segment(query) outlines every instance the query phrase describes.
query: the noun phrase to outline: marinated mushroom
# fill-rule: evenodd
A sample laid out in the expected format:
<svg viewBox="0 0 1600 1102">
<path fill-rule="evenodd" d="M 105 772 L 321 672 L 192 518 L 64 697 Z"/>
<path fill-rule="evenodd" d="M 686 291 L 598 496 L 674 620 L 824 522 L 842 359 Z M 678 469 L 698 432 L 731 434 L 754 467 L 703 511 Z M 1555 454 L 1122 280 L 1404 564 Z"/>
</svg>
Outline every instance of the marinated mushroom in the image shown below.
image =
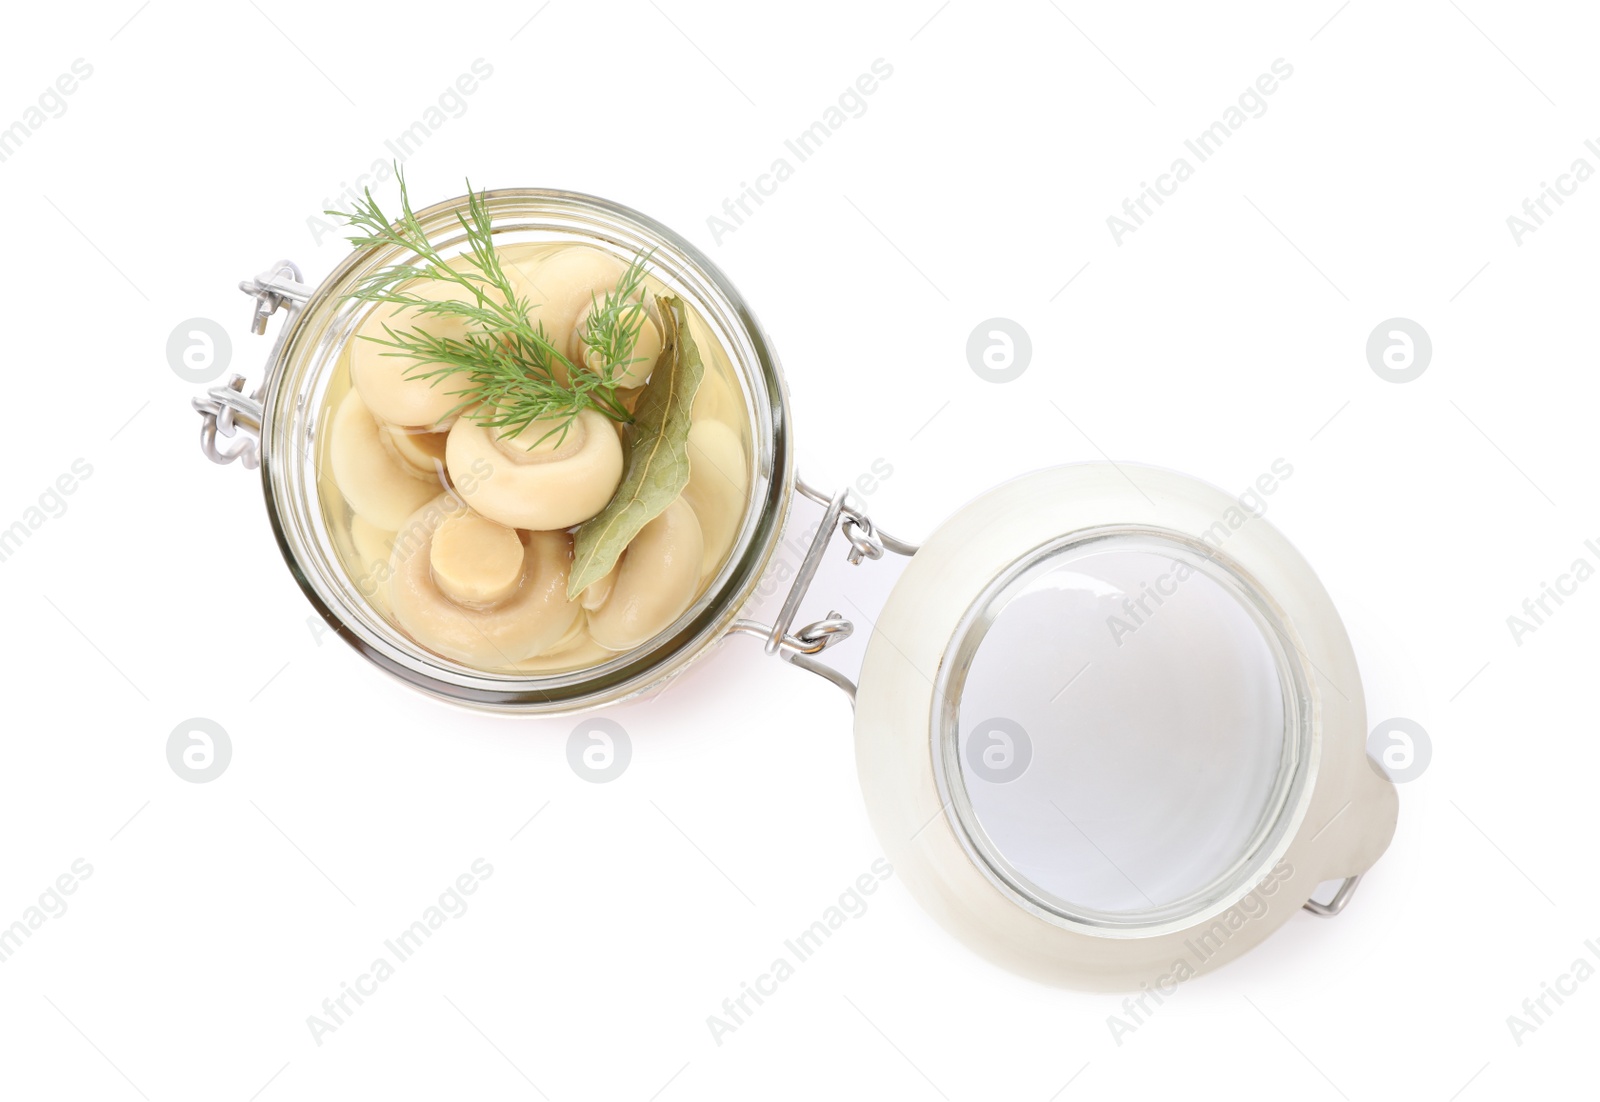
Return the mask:
<svg viewBox="0 0 1600 1102">
<path fill-rule="evenodd" d="M 531 285 L 530 298 L 535 307 L 533 316 L 562 352 L 571 356 L 574 351 L 567 342 L 572 341 L 576 324 L 596 299 L 615 287 L 626 272 L 628 265 L 610 253 L 588 246 L 573 246 L 553 253 L 531 269 L 516 268 Z M 557 374 L 564 385 L 567 381 L 565 370 L 557 363 Z M 506 265 L 508 272 L 514 265 Z"/>
<path fill-rule="evenodd" d="M 387 578 L 392 546 L 396 533 L 379 528 L 359 515 L 351 517 L 350 532 L 356 555 L 356 570 L 354 580 L 358 592 L 381 607 L 386 607 L 381 600 L 382 582 Z"/>
<path fill-rule="evenodd" d="M 627 365 L 615 373 L 616 384 L 623 388 L 638 388 L 647 381 L 663 348 L 661 329 L 652 312 L 639 300 L 618 306 L 625 331 L 637 328 L 632 347 L 627 353 Z M 598 374 L 605 365 L 605 357 L 599 349 L 589 347 L 583 339 L 601 295 L 582 310 L 572 330 L 569 356 L 575 364 L 582 364 Z"/>
<path fill-rule="evenodd" d="M 357 514 L 352 519 L 350 529 L 355 551 L 367 574 L 371 574 L 376 566 L 388 563 L 395 535 L 394 531 L 382 529 Z"/>
<path fill-rule="evenodd" d="M 695 511 L 680 498 L 640 530 L 618 560 L 610 592 L 598 608 L 588 613 L 588 632 L 595 642 L 611 651 L 625 651 L 641 645 L 672 623 L 692 602 L 699 590 L 703 553 L 703 540 Z"/>
<path fill-rule="evenodd" d="M 398 461 L 380 439 L 380 427 L 358 393 L 352 390 L 339 405 L 329 429 L 329 456 L 336 484 L 353 511 L 381 530 L 396 531 L 410 515 L 439 494 L 439 484 L 423 482 Z"/>
<path fill-rule="evenodd" d="M 585 634 L 580 636 L 575 644 L 558 649 L 515 664 L 516 671 L 527 673 L 543 673 L 595 666 L 612 658 L 614 653 L 597 644 Z"/>
<path fill-rule="evenodd" d="M 471 415 L 461 417 L 451 429 L 446 448 L 446 467 L 459 492 L 478 513 L 509 527 L 543 531 L 565 529 L 589 519 L 605 507 L 622 479 L 624 460 L 622 444 L 611 420 L 592 409 L 584 409 L 572 420 L 563 439 L 548 434 L 559 422 L 535 420 L 514 437 L 506 437 L 502 428 L 482 425 Z"/>
<path fill-rule="evenodd" d="M 379 440 L 403 468 L 416 477 L 437 485 L 440 480 L 448 433 L 434 432 L 394 425 L 379 421 Z"/>
<path fill-rule="evenodd" d="M 702 577 L 708 577 L 718 569 L 732 546 L 744 515 L 748 486 L 748 473 L 743 446 L 735 431 L 719 421 L 705 421 L 692 424 L 688 437 L 690 477 L 682 496 L 693 508 L 702 531 L 703 545 Z"/>
<path fill-rule="evenodd" d="M 462 402 L 461 383 L 454 375 L 420 377 L 444 365 L 419 362 L 409 357 L 393 355 L 396 350 L 378 342 L 390 340 L 384 326 L 397 331 L 421 330 L 434 337 L 463 340 L 474 331 L 461 315 L 427 315 L 418 313 L 419 307 L 380 304 L 363 322 L 351 344 L 350 367 L 352 382 L 373 414 L 381 420 L 397 426 L 445 429 Z M 396 291 L 431 302 L 457 302 L 471 304 L 476 301 L 472 290 L 447 279 L 421 279 L 402 284 Z M 532 287 L 515 265 L 505 265 L 506 276 L 519 296 L 536 301 Z M 474 271 L 465 258 L 457 257 L 448 266 L 465 274 Z"/>
<path fill-rule="evenodd" d="M 592 641 L 588 637 L 584 620 L 580 615 L 562 638 L 550 646 L 537 657 L 542 658 L 551 658 L 565 654 L 574 649 L 584 645 L 592 645 Z"/>
<path fill-rule="evenodd" d="M 446 658 L 475 667 L 504 667 L 533 658 L 564 639 L 579 619 L 581 608 L 565 597 L 572 541 L 561 532 L 530 532 L 523 536 L 460 506 L 445 494 L 410 517 L 403 531 L 418 538 L 396 540 L 387 592 L 395 620 L 414 639 Z"/>
<path fill-rule="evenodd" d="M 592 583 L 581 592 L 578 599 L 582 607 L 587 611 L 597 611 L 608 599 L 616 580 L 619 567 L 614 565 L 607 573 Z"/>
<path fill-rule="evenodd" d="M 743 400 L 724 376 L 722 371 L 708 369 L 703 376 L 695 397 L 692 409 L 692 418 L 695 423 L 718 421 L 735 428 L 742 425 L 746 416 Z M 692 324 L 691 332 L 697 343 L 707 340 L 707 336 Z M 713 358 L 720 358 L 713 352 Z M 703 349 L 706 344 L 699 344 Z"/>
</svg>

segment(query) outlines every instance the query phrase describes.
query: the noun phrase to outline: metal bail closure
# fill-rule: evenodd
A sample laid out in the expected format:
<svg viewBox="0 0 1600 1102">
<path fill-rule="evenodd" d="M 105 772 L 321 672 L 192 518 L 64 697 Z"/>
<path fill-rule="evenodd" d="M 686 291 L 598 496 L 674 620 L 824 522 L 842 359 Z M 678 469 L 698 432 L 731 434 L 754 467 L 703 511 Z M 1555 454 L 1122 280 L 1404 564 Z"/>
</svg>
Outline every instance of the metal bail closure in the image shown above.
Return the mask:
<svg viewBox="0 0 1600 1102">
<path fill-rule="evenodd" d="M 812 657 L 851 636 L 855 624 L 833 609 L 822 619 L 793 630 L 794 620 L 822 562 L 826 549 L 836 531 L 844 535 L 849 545 L 845 556 L 851 565 L 859 565 L 864 559 L 879 560 L 888 551 L 908 558 L 915 555 L 918 547 L 900 540 L 877 528 L 865 513 L 847 504 L 848 489 L 828 495 L 797 478 L 794 486 L 801 495 L 826 509 L 772 625 L 749 619 L 736 620 L 729 630 L 764 638 L 766 654 L 776 655 L 837 685 L 854 703 L 857 685 L 847 676 Z"/>
<path fill-rule="evenodd" d="M 254 277 L 240 282 L 239 288 L 254 299 L 250 331 L 263 336 L 269 318 L 281 308 L 287 309 L 287 316 L 272 349 L 262 383 L 247 395 L 243 375 L 233 374 L 224 385 L 211 388 L 204 397 L 194 399 L 192 404 L 202 418 L 201 451 L 214 462 L 225 465 L 238 460 L 248 470 L 259 466 L 259 441 L 262 429 L 264 392 L 294 321 L 313 291 L 303 283 L 300 268 L 285 258 Z M 231 445 L 219 445 L 218 436 L 234 441 Z"/>
</svg>

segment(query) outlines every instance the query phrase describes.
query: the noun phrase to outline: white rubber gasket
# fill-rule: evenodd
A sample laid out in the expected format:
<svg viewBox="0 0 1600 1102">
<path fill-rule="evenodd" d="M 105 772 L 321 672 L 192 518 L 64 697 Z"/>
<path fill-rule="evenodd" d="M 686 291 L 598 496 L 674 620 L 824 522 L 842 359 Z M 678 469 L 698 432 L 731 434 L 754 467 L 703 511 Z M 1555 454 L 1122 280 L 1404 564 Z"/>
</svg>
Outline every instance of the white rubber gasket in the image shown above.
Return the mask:
<svg viewBox="0 0 1600 1102">
<path fill-rule="evenodd" d="M 1179 982 L 1240 956 L 1297 913 L 1321 883 L 1363 874 L 1381 855 L 1393 834 L 1399 804 L 1394 787 L 1367 760 L 1365 706 L 1355 657 L 1334 606 L 1309 565 L 1280 533 L 1233 497 L 1196 479 L 1156 468 L 1096 463 L 1052 468 L 1005 483 L 962 508 L 930 537 L 908 565 L 875 624 L 861 667 L 855 721 L 858 768 L 870 816 L 890 861 L 922 906 L 977 952 L 1032 978 L 1089 989 L 1128 990 Z M 1297 668 L 1307 727 L 1300 781 L 1279 830 L 1235 888 L 1196 910 L 1150 925 L 1107 928 L 1032 906 L 985 866 L 943 787 L 934 749 L 941 723 L 943 666 L 957 650 L 969 612 L 993 583 L 1035 553 L 1074 536 L 1132 528 L 1168 534 L 1175 540 L 1204 544 L 1251 588 Z"/>
</svg>

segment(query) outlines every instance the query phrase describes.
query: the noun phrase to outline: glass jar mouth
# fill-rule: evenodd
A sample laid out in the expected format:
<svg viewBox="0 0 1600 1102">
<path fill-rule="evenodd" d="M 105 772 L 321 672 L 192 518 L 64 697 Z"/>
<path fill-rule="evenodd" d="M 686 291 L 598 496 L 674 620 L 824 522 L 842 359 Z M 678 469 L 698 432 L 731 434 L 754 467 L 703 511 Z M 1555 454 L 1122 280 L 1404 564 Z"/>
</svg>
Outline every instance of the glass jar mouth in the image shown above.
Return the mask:
<svg viewBox="0 0 1600 1102">
<path fill-rule="evenodd" d="M 482 709 L 518 713 L 562 714 L 616 702 L 648 691 L 677 673 L 722 638 L 758 584 L 777 543 L 793 490 L 794 470 L 787 395 L 778 358 L 755 316 L 732 283 L 701 251 L 666 226 L 617 203 L 579 193 L 539 189 L 508 189 L 481 193 L 498 243 L 588 243 L 627 258 L 649 249 L 652 275 L 699 314 L 732 362 L 749 422 L 751 457 L 749 500 L 732 552 L 704 592 L 679 618 L 647 643 L 595 666 L 569 672 L 536 675 L 486 672 L 440 658 L 399 631 L 358 592 L 338 555 L 321 506 L 316 437 L 325 395 L 341 351 L 353 337 L 362 306 L 344 297 L 369 273 L 411 255 L 398 245 L 354 252 L 314 291 L 281 342 L 265 384 L 260 470 L 273 532 L 293 575 L 319 614 L 346 641 L 383 670 L 436 697 Z M 448 255 L 466 240 L 457 217 L 467 209 L 465 195 L 416 212 L 427 238 Z"/>
<path fill-rule="evenodd" d="M 1020 907 L 1055 925 L 1113 938 L 1166 934 L 1231 907 L 1279 860 L 1307 800 L 1314 771 L 1312 693 L 1287 622 L 1260 585 L 1220 551 L 1183 534 L 1153 526 L 1131 525 L 1083 530 L 1034 548 L 993 579 L 962 616 L 939 668 L 931 729 L 936 790 L 959 843 L 986 879 Z M 1218 739 L 1231 766 L 1187 788 L 1171 740 L 1199 733 Z M 1096 608 L 1105 622 L 1060 627 L 1076 656 L 1041 675 L 1039 626 Z M 1034 654 L 1018 664 L 1007 657 L 1004 618 L 1031 598 L 1036 602 L 1028 628 Z M 1203 651 L 1189 649 L 1182 636 L 1209 618 L 1214 624 Z M 1219 674 L 1239 683 L 1218 686 L 1213 703 L 1195 699 L 1194 687 Z M 1187 652 L 1196 667 L 1183 684 L 1164 684 Z M 989 718 L 984 698 L 1005 701 L 1005 716 Z M 1167 752 L 1151 752 L 1158 738 L 1169 739 Z M 1150 796 L 1163 797 L 1158 807 L 1137 804 Z M 1054 678 L 1036 692 L 1040 676 Z"/>
</svg>

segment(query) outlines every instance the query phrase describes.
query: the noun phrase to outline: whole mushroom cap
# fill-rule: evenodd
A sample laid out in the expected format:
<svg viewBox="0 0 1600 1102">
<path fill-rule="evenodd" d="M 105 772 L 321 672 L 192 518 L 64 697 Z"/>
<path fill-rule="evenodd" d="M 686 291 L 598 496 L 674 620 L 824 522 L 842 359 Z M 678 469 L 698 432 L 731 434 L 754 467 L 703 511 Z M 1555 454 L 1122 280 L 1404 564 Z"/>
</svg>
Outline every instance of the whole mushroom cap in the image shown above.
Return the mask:
<svg viewBox="0 0 1600 1102">
<path fill-rule="evenodd" d="M 587 612 L 589 634 L 596 643 L 612 651 L 628 651 L 648 641 L 678 618 L 689 607 L 699 590 L 703 553 L 703 537 L 694 510 L 680 498 L 642 528 L 619 558 L 610 592 L 598 608 Z"/>
<path fill-rule="evenodd" d="M 533 316 L 564 354 L 571 351 L 567 344 L 579 318 L 595 300 L 614 288 L 629 266 L 616 256 L 593 246 L 574 245 L 549 254 L 537 264 L 516 267 L 530 286 L 530 299 L 534 306 Z M 558 364 L 559 382 L 566 383 L 565 370 Z"/>
<path fill-rule="evenodd" d="M 620 308 L 628 327 L 638 326 L 628 357 L 629 362 L 614 374 L 615 385 L 622 388 L 638 388 L 647 382 L 663 349 L 661 328 L 652 311 L 640 301 L 636 300 Z M 604 298 L 598 294 L 596 300 L 583 308 L 572 330 L 568 354 L 573 363 L 586 366 L 598 375 L 605 365 L 599 352 L 589 347 L 584 338 L 597 306 Z"/>
<path fill-rule="evenodd" d="M 693 508 L 700 523 L 704 542 L 703 577 L 708 577 L 718 569 L 730 550 L 743 521 L 748 501 L 749 477 L 744 445 L 736 431 L 718 420 L 692 424 L 688 438 L 690 477 L 682 496 Z"/>
<path fill-rule="evenodd" d="M 387 593 L 395 621 L 417 642 L 446 658 L 474 668 L 507 668 L 537 656 L 567 637 L 582 612 L 566 595 L 572 540 L 563 532 L 530 532 L 524 540 L 510 533 L 522 552 L 511 586 L 504 585 L 507 531 L 464 509 L 449 495 L 442 495 L 409 518 L 395 541 Z M 462 602 L 451 594 L 464 590 L 470 594 L 500 597 L 493 603 Z"/>
<path fill-rule="evenodd" d="M 503 428 L 482 425 L 471 415 L 461 417 L 451 429 L 446 447 L 446 466 L 458 492 L 481 514 L 509 527 L 541 531 L 565 529 L 591 518 L 607 505 L 621 480 L 624 467 L 623 448 L 612 421 L 593 409 L 584 409 L 573 420 L 563 441 L 547 436 L 552 424 L 536 421 L 516 436 L 507 438 Z"/>
<path fill-rule="evenodd" d="M 439 493 L 439 484 L 422 481 L 400 463 L 380 439 L 380 427 L 358 393 L 352 390 L 340 403 L 329 426 L 328 452 L 335 483 L 354 512 L 381 530 L 395 531 L 406 518 Z"/>
</svg>

